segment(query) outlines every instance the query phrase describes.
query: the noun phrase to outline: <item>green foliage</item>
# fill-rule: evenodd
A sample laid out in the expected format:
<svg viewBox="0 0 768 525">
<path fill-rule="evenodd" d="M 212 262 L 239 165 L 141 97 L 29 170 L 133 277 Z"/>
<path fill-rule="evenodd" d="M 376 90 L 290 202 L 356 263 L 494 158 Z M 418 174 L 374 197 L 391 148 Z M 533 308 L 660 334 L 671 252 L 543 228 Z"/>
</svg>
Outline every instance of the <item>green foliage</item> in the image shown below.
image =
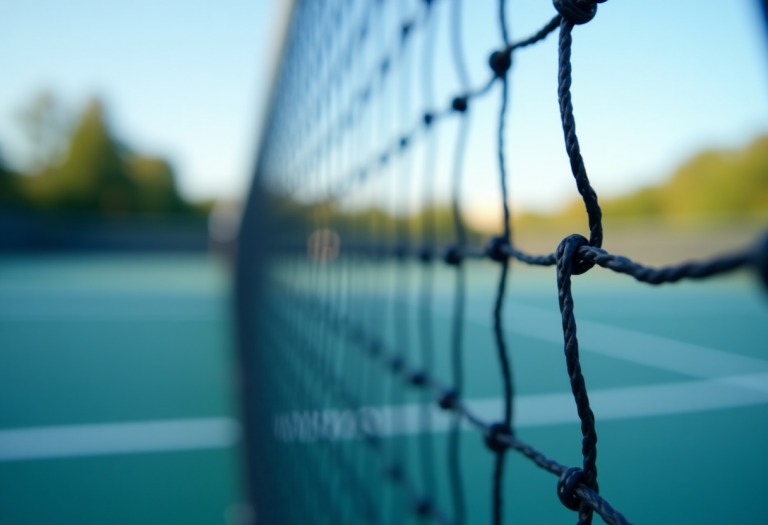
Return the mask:
<svg viewBox="0 0 768 525">
<path fill-rule="evenodd" d="M 115 141 L 110 135 L 105 122 L 101 104 L 93 100 L 88 106 L 84 115 L 72 138 L 68 154 L 62 165 L 54 172 L 50 182 L 55 191 L 55 207 L 60 210 L 77 211 L 99 211 L 109 214 L 124 214 L 138 210 L 138 194 L 137 187 L 128 175 L 128 167 L 121 156 Z"/>
<path fill-rule="evenodd" d="M 136 190 L 136 207 L 138 211 L 145 213 L 181 213 L 190 211 L 190 207 L 182 200 L 176 191 L 173 172 L 169 164 L 164 159 L 137 155 L 131 155 L 126 162 L 127 172 Z"/>
<path fill-rule="evenodd" d="M 18 175 L 12 172 L 5 164 L 0 157 L 0 205 L 16 204 L 21 198 L 18 179 Z"/>
<path fill-rule="evenodd" d="M 37 172 L 27 177 L 19 178 L 16 182 L 18 192 L 29 205 L 35 208 L 58 212 L 78 212 L 95 213 L 113 216 L 179 213 L 203 214 L 207 212 L 207 207 L 187 204 L 177 192 L 173 172 L 169 164 L 163 159 L 131 153 L 121 146 L 109 130 L 102 105 L 98 100 L 92 100 L 87 106 L 69 141 L 69 147 L 62 161 L 56 164 L 43 165 Z"/>
<path fill-rule="evenodd" d="M 677 169 L 669 179 L 660 185 L 641 189 L 629 195 L 611 199 L 600 199 L 604 220 L 621 219 L 650 219 L 667 222 L 682 221 L 694 222 L 705 219 L 709 216 L 726 216 L 737 219 L 760 218 L 768 213 L 768 136 L 761 136 L 744 149 L 733 151 L 710 150 L 700 153 Z M 529 226 L 551 226 L 562 222 L 579 223 L 586 221 L 583 203 L 579 200 L 572 203 L 563 213 L 548 217 L 529 214 L 521 217 L 519 222 Z"/>
<path fill-rule="evenodd" d="M 431 221 L 431 226 L 434 236 L 434 240 L 438 245 L 454 242 L 456 234 L 452 211 L 449 206 L 439 206 L 407 216 L 396 216 L 377 207 L 372 207 L 359 210 L 341 210 L 330 203 L 318 205 L 304 205 L 289 198 L 274 197 L 270 200 L 274 216 L 278 218 L 275 222 L 275 228 L 281 228 L 287 231 L 303 230 L 311 225 L 323 225 L 338 232 L 343 239 L 365 243 L 375 231 L 375 237 L 392 243 L 396 242 L 400 233 L 406 232 L 409 237 L 417 242 L 421 240 L 426 221 Z M 482 235 L 467 228 L 467 241 L 476 243 L 480 242 Z"/>
<path fill-rule="evenodd" d="M 606 217 L 619 216 L 659 216 L 728 214 L 735 216 L 750 216 L 768 212 L 768 135 L 759 138 L 746 148 L 738 151 L 706 151 L 698 155 L 678 169 L 668 182 L 656 187 L 646 188 L 632 195 L 608 201 L 602 206 Z"/>
</svg>

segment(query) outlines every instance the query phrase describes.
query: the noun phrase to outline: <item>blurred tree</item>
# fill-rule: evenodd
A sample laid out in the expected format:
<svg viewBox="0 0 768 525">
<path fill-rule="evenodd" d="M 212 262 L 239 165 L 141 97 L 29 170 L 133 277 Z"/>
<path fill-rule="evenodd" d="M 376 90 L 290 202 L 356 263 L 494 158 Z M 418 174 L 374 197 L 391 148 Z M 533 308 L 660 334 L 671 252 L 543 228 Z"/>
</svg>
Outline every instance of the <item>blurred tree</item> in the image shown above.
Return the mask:
<svg viewBox="0 0 768 525">
<path fill-rule="evenodd" d="M 39 172 L 56 164 L 60 158 L 66 143 L 67 121 L 63 109 L 57 99 L 49 91 L 42 91 L 33 97 L 27 106 L 23 107 L 17 116 L 19 122 L 29 144 L 28 170 L 32 172 Z"/>
<path fill-rule="evenodd" d="M 686 220 L 716 215 L 726 215 L 745 218 L 765 215 L 768 211 L 768 136 L 761 136 L 746 147 L 738 150 L 707 150 L 697 155 L 681 166 L 662 184 L 641 189 L 632 194 L 611 199 L 605 199 L 600 202 L 604 217 L 608 218 L 617 217 L 651 217 Z M 576 201 L 558 217 L 571 220 L 584 216 L 583 203 Z M 524 217 L 530 222 L 534 217 Z"/>
<path fill-rule="evenodd" d="M 99 213 L 109 215 L 181 213 L 199 213 L 204 209 L 186 203 L 177 192 L 173 172 L 169 164 L 163 159 L 130 152 L 117 141 L 109 129 L 103 106 L 98 99 L 92 99 L 87 105 L 81 118 L 73 130 L 66 153 L 60 162 L 55 162 L 55 156 L 48 154 L 39 156 L 38 168 L 31 177 L 24 177 L 21 182 L 26 199 L 34 206 L 54 211 Z M 27 112 L 26 126 L 30 131 L 51 123 L 47 114 L 50 104 L 45 97 L 39 97 Z M 45 134 L 37 129 L 36 134 Z"/>
<path fill-rule="evenodd" d="M 160 158 L 138 155 L 130 155 L 127 160 L 126 164 L 128 172 L 137 189 L 136 198 L 136 210 L 145 213 L 181 213 L 190 211 L 190 207 L 179 195 L 175 186 L 173 171 L 168 163 Z"/>
<path fill-rule="evenodd" d="M 0 150 L 0 206 L 5 206 L 18 203 L 21 198 L 18 177 L 6 164 L 2 156 L 2 152 Z"/>
<path fill-rule="evenodd" d="M 661 209 L 668 214 L 720 214 L 724 213 L 743 216 L 768 212 L 768 135 L 757 139 L 745 149 L 733 151 L 707 151 L 697 156 L 677 170 L 669 182 L 655 189 Z"/>
<path fill-rule="evenodd" d="M 137 211 L 138 205 L 138 193 L 137 186 L 129 176 L 119 147 L 107 128 L 101 103 L 95 99 L 90 101 L 80 122 L 73 133 L 68 153 L 63 163 L 49 174 L 43 174 L 49 178 L 53 192 L 54 207 L 60 210 L 75 211 L 100 211 L 107 214 L 125 214 Z"/>
</svg>

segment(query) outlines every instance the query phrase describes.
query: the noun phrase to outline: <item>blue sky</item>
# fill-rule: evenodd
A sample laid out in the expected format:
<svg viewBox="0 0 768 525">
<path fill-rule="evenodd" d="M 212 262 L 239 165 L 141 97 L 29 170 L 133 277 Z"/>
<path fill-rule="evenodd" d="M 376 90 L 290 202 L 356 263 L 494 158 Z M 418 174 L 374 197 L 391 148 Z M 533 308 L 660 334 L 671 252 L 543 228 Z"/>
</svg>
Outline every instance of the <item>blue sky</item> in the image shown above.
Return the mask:
<svg viewBox="0 0 768 525">
<path fill-rule="evenodd" d="M 0 149 L 11 162 L 22 158 L 21 135 L 15 116 L 35 92 L 48 88 L 77 111 L 92 94 L 105 100 L 116 134 L 136 149 L 164 156 L 174 162 L 183 192 L 195 198 L 241 195 L 248 183 L 255 155 L 255 145 L 269 86 L 281 3 L 275 0 L 214 2 L 206 1 L 0 0 L 0 72 Z M 580 140 L 590 176 L 600 195 L 615 195 L 663 179 L 674 167 L 702 148 L 741 146 L 768 128 L 768 49 L 755 0 L 674 0 L 613 0 L 600 5 L 596 19 L 573 30 L 574 104 Z M 513 207 L 551 211 L 576 196 L 562 142 L 556 96 L 556 36 L 515 55 L 507 146 Z M 465 181 L 467 210 L 479 213 L 498 198 L 498 179 L 493 148 L 499 97 L 497 92 L 475 105 Z M 487 55 L 500 44 L 495 1 L 464 2 L 465 51 L 473 86 L 488 77 Z M 508 0 L 508 12 L 513 40 L 528 36 L 555 15 L 550 0 Z M 439 20 L 436 101 L 449 101 L 458 85 L 448 58 L 447 1 L 436 2 Z M 443 133 L 454 133 L 449 123 Z"/>
<path fill-rule="evenodd" d="M 194 197 L 240 194 L 245 186 L 255 154 L 254 146 L 270 70 L 269 63 L 275 37 L 273 30 L 276 6 L 270 1 L 129 0 L 0 0 L 0 67 L 4 80 L 0 84 L 0 146 L 11 161 L 20 150 L 21 134 L 15 116 L 34 93 L 47 88 L 78 112 L 89 97 L 96 94 L 105 101 L 116 134 L 135 149 L 164 156 L 174 163 L 183 192 Z"/>
</svg>

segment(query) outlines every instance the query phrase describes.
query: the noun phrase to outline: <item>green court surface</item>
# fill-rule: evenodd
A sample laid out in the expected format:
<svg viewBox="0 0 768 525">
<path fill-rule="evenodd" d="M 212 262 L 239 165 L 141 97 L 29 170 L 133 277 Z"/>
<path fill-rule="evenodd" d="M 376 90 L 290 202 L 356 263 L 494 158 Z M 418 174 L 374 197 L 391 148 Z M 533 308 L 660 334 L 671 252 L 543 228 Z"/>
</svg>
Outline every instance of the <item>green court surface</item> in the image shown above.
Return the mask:
<svg viewBox="0 0 768 525">
<path fill-rule="evenodd" d="M 764 445 L 768 436 L 768 295 L 747 273 L 715 280 L 653 287 L 601 269 L 572 279 L 582 365 L 597 423 L 600 492 L 634 523 L 765 523 L 768 518 L 768 480 L 761 474 L 768 466 L 768 452 Z M 516 419 L 519 437 L 568 466 L 580 466 L 580 434 L 565 368 L 554 269 L 514 269 L 504 321 L 513 357 L 517 394 Z M 555 497 L 556 479 L 513 453 L 507 473 L 506 507 L 511 522 L 518 511 L 525 523 L 573 523 L 574 515 L 559 505 Z M 494 270 L 487 270 L 470 293 L 469 319 L 490 327 L 490 305 L 481 290 L 490 290 Z M 468 370 L 466 383 L 471 397 L 486 398 L 501 390 L 499 373 Z"/>
<path fill-rule="evenodd" d="M 3 525 L 92 524 L 241 524 L 243 516 L 237 406 L 229 273 L 223 264 L 207 257 L 88 256 L 0 259 L 0 521 Z M 748 273 L 703 282 L 651 287 L 598 269 L 574 278 L 574 293 L 584 371 L 598 425 L 598 464 L 601 493 L 634 523 L 765 523 L 768 518 L 768 361 L 768 299 Z M 518 436 L 565 465 L 580 465 L 580 434 L 564 363 L 554 270 L 513 266 L 504 317 L 516 386 L 515 422 Z M 465 381 L 467 402 L 488 421 L 499 418 L 501 383 L 491 329 L 491 311 L 498 270 L 492 263 L 474 262 L 469 267 L 465 343 Z M 556 478 L 510 452 L 504 486 L 506 523 L 573 523 L 576 515 L 562 507 L 555 494 Z M 490 523 L 492 457 L 473 428 L 462 434 L 462 465 L 470 523 Z M 438 358 L 436 375 L 449 378 L 448 363 L 453 281 L 450 269 L 438 269 L 433 325 Z M 445 427 L 436 413 L 433 431 L 439 506 L 450 510 L 445 463 Z M 419 421 L 409 421 L 387 440 L 403 442 L 414 479 L 419 483 Z M 411 390 L 404 398 L 405 407 L 386 407 L 387 399 L 368 400 L 382 412 L 412 408 L 422 397 Z M 375 497 L 390 501 L 400 496 L 386 484 Z M 323 447 L 316 443 L 291 442 L 287 447 Z M 416 360 L 418 333 L 413 329 L 411 351 Z M 340 440 L 338 447 L 360 447 L 356 440 Z M 416 305 L 418 269 L 411 274 Z M 386 287 L 390 281 L 383 276 L 376 285 Z M 385 319 L 381 331 L 391 331 Z"/>
<path fill-rule="evenodd" d="M 656 288 L 598 268 L 573 280 L 582 366 L 597 422 L 600 493 L 633 523 L 676 524 L 765 523 L 768 518 L 768 480 L 763 474 L 768 464 L 768 299 L 755 278 L 746 272 L 703 282 L 685 282 Z M 337 373 L 350 392 L 365 392 L 357 399 L 369 424 L 387 438 L 381 452 L 366 453 L 362 440 L 355 439 L 343 406 L 312 404 L 280 414 L 274 430 L 278 440 L 284 441 L 288 457 L 305 449 L 326 450 L 318 435 L 330 438 L 346 449 L 350 458 L 378 456 L 364 464 L 363 477 L 383 470 L 390 460 L 400 459 L 417 494 L 431 493 L 438 508 L 450 518 L 453 510 L 449 481 L 447 440 L 448 416 L 435 407 L 431 414 L 436 485 L 432 492 L 422 469 L 424 420 L 420 418 L 421 391 L 389 373 L 386 366 L 350 346 Z M 514 428 L 518 437 L 566 466 L 581 466 L 581 433 L 565 365 L 554 268 L 513 267 L 503 319 L 515 382 Z M 420 333 L 418 312 L 420 267 L 383 264 L 360 271 L 350 282 L 367 292 L 335 303 L 351 317 L 362 311 L 378 311 L 380 315 L 364 325 L 392 351 L 401 352 L 412 367 L 420 367 Z M 502 381 L 492 329 L 492 313 L 499 268 L 491 262 L 468 262 L 464 350 L 464 399 L 474 413 L 487 423 L 502 420 Z M 505 523 L 574 523 L 577 515 L 563 507 L 556 495 L 557 478 L 515 452 L 508 452 L 504 484 Z M 461 462 L 469 523 L 491 523 L 492 474 L 494 460 L 477 429 L 466 425 L 461 438 Z M 436 357 L 432 373 L 442 385 L 450 384 L 450 349 L 453 269 L 438 266 L 432 312 Z M 421 519 L 408 511 L 402 488 L 384 482 L 369 496 L 380 503 L 381 523 L 417 523 Z M 333 294 L 343 289 L 344 274 L 319 273 L 313 289 Z M 407 338 L 398 337 L 398 316 L 408 317 Z M 293 365 L 300 377 L 310 378 L 306 363 Z M 381 300 L 381 291 L 394 289 L 399 282 L 401 293 Z M 311 275 L 311 270 L 298 268 L 297 275 Z"/>
<path fill-rule="evenodd" d="M 234 356 L 229 297 L 230 279 L 223 265 L 202 256 L 62 256 L 42 258 L 20 257 L 0 259 L 0 523 L 7 525 L 86 524 L 236 524 L 241 502 L 236 399 L 232 384 Z"/>
</svg>

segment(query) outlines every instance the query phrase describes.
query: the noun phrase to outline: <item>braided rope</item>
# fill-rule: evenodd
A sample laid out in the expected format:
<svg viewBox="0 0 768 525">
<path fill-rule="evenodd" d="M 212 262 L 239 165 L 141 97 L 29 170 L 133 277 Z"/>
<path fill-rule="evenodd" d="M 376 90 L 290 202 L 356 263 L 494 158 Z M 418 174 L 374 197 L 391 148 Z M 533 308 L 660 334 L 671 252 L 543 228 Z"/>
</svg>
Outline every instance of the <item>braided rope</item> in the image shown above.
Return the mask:
<svg viewBox="0 0 768 525">
<path fill-rule="evenodd" d="M 382 3 L 368 3 L 343 37 L 334 34 L 351 15 L 340 4 L 300 2 L 286 56 L 296 61 L 304 48 L 312 51 L 301 67 L 287 67 L 281 73 L 279 98 L 272 112 L 258 172 L 265 185 L 278 180 L 276 195 L 290 197 L 310 186 L 320 198 L 307 207 L 311 224 L 334 228 L 334 204 L 381 175 L 400 169 L 395 190 L 410 196 L 411 149 L 420 137 L 435 149 L 436 125 L 453 117 L 460 119 L 452 169 L 451 213 L 455 232 L 454 245 L 438 248 L 432 210 L 424 218 L 421 246 L 414 246 L 406 221 L 395 221 L 394 232 L 384 232 L 374 215 L 369 224 L 371 238 L 391 236 L 395 244 L 345 242 L 339 273 L 304 267 L 296 250 L 306 250 L 305 235 L 299 227 L 267 245 L 272 254 L 287 254 L 286 283 L 270 282 L 279 292 L 268 317 L 274 324 L 261 320 L 267 340 L 284 351 L 263 358 L 263 364 L 284 372 L 281 379 L 268 377 L 258 391 L 265 398 L 256 405 L 261 414 L 274 415 L 269 399 L 298 400 L 302 406 L 343 406 L 354 415 L 354 433 L 366 442 L 369 455 L 361 458 L 321 437 L 322 452 L 287 454 L 262 440 L 264 472 L 278 480 L 273 489 L 276 498 L 292 498 L 293 486 L 280 481 L 281 465 L 287 465 L 293 477 L 307 473 L 320 490 L 295 497 L 297 505 L 279 512 L 266 506 L 263 511 L 268 522 L 305 521 L 316 516 L 333 523 L 383 521 L 365 484 L 368 473 L 379 470 L 399 491 L 386 496 L 393 521 L 407 510 L 440 523 L 460 525 L 467 521 L 459 451 L 461 421 L 477 428 L 494 455 L 492 502 L 494 524 L 502 524 L 504 466 L 507 452 L 515 450 L 541 468 L 558 476 L 557 496 L 566 507 L 578 512 L 578 523 L 588 525 L 596 512 L 607 524 L 627 524 L 628 520 L 600 495 L 597 474 L 597 433 L 580 360 L 571 278 L 598 266 L 652 285 L 709 277 L 751 267 L 768 287 L 768 236 L 752 248 L 706 261 L 652 268 L 603 250 L 602 216 L 596 192 L 589 181 L 577 134 L 571 91 L 573 28 L 593 19 L 602 0 L 553 0 L 558 14 L 533 35 L 517 42 L 510 42 L 504 0 L 498 2 L 502 46 L 489 56 L 489 80 L 471 88 L 461 47 L 461 1 L 451 0 L 451 48 L 460 88 L 445 109 L 432 106 L 430 60 L 434 26 L 433 1 L 424 0 L 411 12 L 401 13 L 394 39 L 379 35 L 382 49 L 351 97 L 342 89 L 343 79 L 363 74 L 355 49 L 375 37 L 370 29 Z M 565 147 L 572 175 L 588 215 L 589 239 L 574 234 L 566 237 L 552 254 L 532 255 L 515 248 L 511 229 L 504 134 L 509 91 L 508 75 L 514 52 L 536 44 L 558 29 L 558 97 Z M 582 429 L 582 465 L 568 468 L 516 438 L 513 428 L 514 383 L 502 318 L 510 262 L 555 267 L 567 373 Z M 486 423 L 471 412 L 463 401 L 463 347 L 467 260 L 488 259 L 501 264 L 493 311 L 493 330 L 503 387 L 503 421 Z M 501 96 L 497 141 L 504 232 L 483 247 L 469 245 L 460 212 L 464 155 L 473 101 L 490 93 L 498 83 Z M 404 384 L 421 391 L 422 401 L 432 400 L 452 414 L 447 455 L 453 510 L 449 516 L 436 499 L 430 409 L 425 403 L 420 413 L 420 485 L 409 475 L 403 443 L 386 442 L 367 418 L 359 391 L 367 399 L 386 389 L 393 404 L 404 401 Z M 431 305 L 436 254 L 455 271 L 451 335 L 451 385 L 442 385 L 435 379 Z M 399 134 L 388 133 L 393 119 L 389 101 L 393 74 L 401 78 L 401 111 L 408 114 L 411 43 L 418 32 L 424 30 L 423 107 L 419 120 Z M 419 367 L 412 366 L 410 330 L 405 321 L 410 257 L 422 260 Z M 397 260 L 392 276 L 396 293 L 368 304 L 350 290 L 354 288 L 376 295 L 376 284 L 352 273 L 357 264 L 375 268 L 390 257 Z M 383 148 L 366 158 L 373 111 L 366 109 L 376 95 L 382 96 L 375 123 L 387 139 Z M 425 156 L 424 205 L 432 207 L 434 159 Z M 388 307 L 394 320 L 394 341 L 389 341 L 387 327 L 377 323 Z M 330 466 L 345 474 L 324 485 L 323 472 Z M 390 372 L 387 381 L 374 369 L 376 363 Z M 345 493 L 354 495 L 351 507 L 338 497 Z M 365 360 L 364 374 L 356 374 L 355 362 Z M 335 345 L 343 349 L 343 358 L 330 352 Z M 289 439 L 281 432 L 275 424 L 275 437 Z M 327 41 L 343 41 L 339 46 L 325 46 Z"/>
</svg>

